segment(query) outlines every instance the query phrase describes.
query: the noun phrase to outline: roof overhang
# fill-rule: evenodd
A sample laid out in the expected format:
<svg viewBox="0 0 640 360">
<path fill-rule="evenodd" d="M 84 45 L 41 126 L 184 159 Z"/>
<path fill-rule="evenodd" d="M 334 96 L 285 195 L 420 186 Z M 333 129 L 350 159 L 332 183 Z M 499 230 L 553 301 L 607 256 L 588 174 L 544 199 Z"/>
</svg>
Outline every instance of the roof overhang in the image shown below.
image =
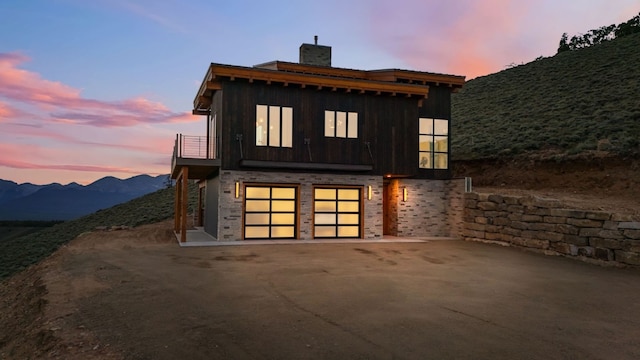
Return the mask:
<svg viewBox="0 0 640 360">
<path fill-rule="evenodd" d="M 234 81 L 238 80 L 251 82 L 258 81 L 271 85 L 308 87 L 323 90 L 340 91 L 383 95 L 413 97 L 422 100 L 428 96 L 430 86 L 446 86 L 456 91 L 465 84 L 465 76 L 450 75 L 395 69 L 374 70 L 370 71 L 309 65 L 287 62 L 274 61 L 250 67 L 245 67 L 211 63 L 194 100 L 193 115 L 208 115 L 214 91 L 221 90 L 223 81 Z"/>
</svg>

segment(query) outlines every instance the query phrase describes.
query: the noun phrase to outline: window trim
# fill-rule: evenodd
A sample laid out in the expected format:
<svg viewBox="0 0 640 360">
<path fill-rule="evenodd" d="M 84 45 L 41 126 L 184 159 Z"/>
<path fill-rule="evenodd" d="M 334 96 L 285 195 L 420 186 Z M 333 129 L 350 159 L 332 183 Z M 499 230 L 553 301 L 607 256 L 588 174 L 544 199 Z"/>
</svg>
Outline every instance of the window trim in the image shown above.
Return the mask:
<svg viewBox="0 0 640 360">
<path fill-rule="evenodd" d="M 255 146 L 260 147 L 291 148 L 293 147 L 293 128 L 294 124 L 293 119 L 293 107 L 276 105 L 256 104 L 255 127 Z M 261 107 L 264 107 L 264 115 L 266 115 L 266 131 L 259 131 L 259 118 L 261 110 Z M 272 145 L 272 140 L 275 136 L 274 131 L 271 129 L 272 121 L 277 121 L 277 145 L 275 140 Z M 273 120 L 272 116 L 277 110 L 277 120 Z M 285 123 L 288 123 L 289 131 L 285 133 Z M 259 138 L 262 140 L 259 143 Z"/>
<path fill-rule="evenodd" d="M 324 110 L 324 138 L 358 139 L 359 133 L 359 116 L 358 112 L 352 111 Z M 342 136 L 342 130 L 338 135 L 339 130 L 338 125 L 338 116 L 344 116 L 344 136 Z M 329 126 L 329 121 L 332 120 L 332 127 Z M 355 136 L 352 136 L 353 132 L 355 132 Z"/>
<path fill-rule="evenodd" d="M 418 165 L 419 169 L 434 170 L 448 170 L 450 167 L 450 119 L 436 118 L 420 117 L 418 121 Z M 446 155 L 446 167 L 436 167 L 436 159 L 437 155 Z M 430 149 L 426 150 L 421 150 L 421 137 L 428 137 L 431 145 Z M 438 150 L 436 144 L 436 139 L 442 139 L 443 137 L 446 141 L 447 146 L 445 150 Z M 436 129 L 436 121 L 443 121 L 447 123 L 446 132 L 438 131 Z M 423 133 L 421 129 L 422 128 L 421 123 L 424 120 L 431 121 L 431 127 L 427 130 L 428 132 Z M 429 166 L 423 166 L 421 163 L 424 153 L 429 159 Z"/>
</svg>

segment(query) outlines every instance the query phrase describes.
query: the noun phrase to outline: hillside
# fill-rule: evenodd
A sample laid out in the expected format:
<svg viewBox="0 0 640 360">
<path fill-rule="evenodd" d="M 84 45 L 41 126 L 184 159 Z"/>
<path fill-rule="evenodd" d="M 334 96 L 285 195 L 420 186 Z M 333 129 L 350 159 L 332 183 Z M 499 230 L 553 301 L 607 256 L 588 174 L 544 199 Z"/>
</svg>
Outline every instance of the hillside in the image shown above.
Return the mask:
<svg viewBox="0 0 640 360">
<path fill-rule="evenodd" d="M 0 279 L 4 278 L 33 264 L 48 256 L 61 246 L 84 232 L 92 231 L 99 227 L 125 226 L 130 227 L 157 222 L 172 217 L 174 209 L 174 188 L 160 190 L 104 210 L 99 211 L 75 220 L 65 222 L 39 231 L 35 233 L 19 237 L 10 238 L 0 242 Z M 193 209 L 197 191 L 197 186 L 191 186 L 190 205 Z"/>
<path fill-rule="evenodd" d="M 453 96 L 452 107 L 453 128 L 452 149 L 455 160 L 492 159 L 510 156 L 543 152 L 566 156 L 595 151 L 600 151 L 621 156 L 640 155 L 640 66 L 640 34 L 635 34 L 585 49 L 561 53 L 553 57 L 541 59 L 467 82 L 461 91 Z"/>
<path fill-rule="evenodd" d="M 452 99 L 452 147 L 455 174 L 459 176 L 472 176 L 477 186 L 563 191 L 567 192 L 640 198 L 640 162 L 636 160 L 640 152 L 640 69 L 640 34 L 634 34 L 580 50 L 565 52 L 469 81 Z"/>
</svg>

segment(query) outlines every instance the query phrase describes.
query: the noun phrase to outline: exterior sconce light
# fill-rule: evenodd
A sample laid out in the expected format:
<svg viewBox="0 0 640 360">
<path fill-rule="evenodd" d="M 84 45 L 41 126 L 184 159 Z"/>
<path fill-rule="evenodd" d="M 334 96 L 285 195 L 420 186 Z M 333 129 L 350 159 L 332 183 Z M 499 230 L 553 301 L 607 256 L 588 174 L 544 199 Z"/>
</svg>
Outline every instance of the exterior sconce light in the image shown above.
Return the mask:
<svg viewBox="0 0 640 360">
<path fill-rule="evenodd" d="M 239 182 L 235 182 L 235 198 L 239 198 L 240 188 L 240 184 Z"/>
<path fill-rule="evenodd" d="M 370 185 L 368 185 L 367 194 L 367 199 L 370 200 L 372 199 L 372 186 Z"/>
<path fill-rule="evenodd" d="M 406 202 L 408 198 L 408 191 L 406 187 L 403 188 L 402 198 L 403 202 Z"/>
</svg>

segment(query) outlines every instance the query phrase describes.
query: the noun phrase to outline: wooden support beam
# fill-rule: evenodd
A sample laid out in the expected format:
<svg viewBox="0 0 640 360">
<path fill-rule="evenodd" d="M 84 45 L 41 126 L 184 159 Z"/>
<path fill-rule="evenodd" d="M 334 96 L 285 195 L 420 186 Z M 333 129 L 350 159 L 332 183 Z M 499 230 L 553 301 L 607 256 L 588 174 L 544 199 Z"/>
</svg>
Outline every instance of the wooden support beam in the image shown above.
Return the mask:
<svg viewBox="0 0 640 360">
<path fill-rule="evenodd" d="M 181 181 L 180 175 L 181 177 L 181 171 L 180 171 L 176 179 L 175 187 L 174 204 L 174 231 L 176 234 L 179 230 L 180 220 L 180 214 L 179 210 L 180 210 L 179 206 L 180 202 L 181 189 L 180 185 Z"/>
<path fill-rule="evenodd" d="M 188 183 L 187 185 L 188 177 L 188 169 L 190 169 L 186 166 L 182 168 L 182 183 L 183 181 L 182 191 L 181 202 L 182 200 L 181 208 L 181 212 L 182 216 L 181 221 L 181 235 L 180 242 L 186 242 L 187 227 L 188 195 Z"/>
<path fill-rule="evenodd" d="M 206 87 L 207 90 L 222 90 L 222 85 L 218 82 L 207 82 Z"/>
</svg>

